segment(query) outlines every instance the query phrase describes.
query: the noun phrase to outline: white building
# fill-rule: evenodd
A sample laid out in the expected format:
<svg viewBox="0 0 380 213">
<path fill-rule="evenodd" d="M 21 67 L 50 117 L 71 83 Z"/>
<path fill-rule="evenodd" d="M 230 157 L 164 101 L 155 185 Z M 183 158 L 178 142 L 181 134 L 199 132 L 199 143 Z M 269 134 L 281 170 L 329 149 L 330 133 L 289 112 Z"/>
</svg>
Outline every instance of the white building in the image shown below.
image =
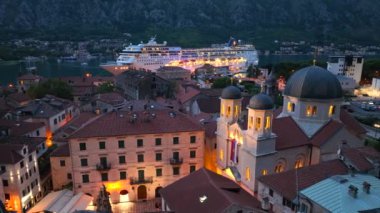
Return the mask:
<svg viewBox="0 0 380 213">
<path fill-rule="evenodd" d="M 330 56 L 328 61 L 327 64 L 327 70 L 334 74 L 334 75 L 343 76 L 349 77 L 354 79 L 357 85 L 361 80 L 362 70 L 363 68 L 364 60 L 362 56 Z"/>
</svg>

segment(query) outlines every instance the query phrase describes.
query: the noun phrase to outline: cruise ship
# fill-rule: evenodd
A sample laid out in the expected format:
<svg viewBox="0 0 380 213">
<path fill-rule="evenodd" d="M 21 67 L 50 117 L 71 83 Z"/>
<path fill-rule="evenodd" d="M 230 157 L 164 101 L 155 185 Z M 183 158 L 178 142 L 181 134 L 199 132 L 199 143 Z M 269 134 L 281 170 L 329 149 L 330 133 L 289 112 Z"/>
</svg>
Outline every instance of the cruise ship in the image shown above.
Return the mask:
<svg viewBox="0 0 380 213">
<path fill-rule="evenodd" d="M 155 36 L 146 43 L 141 43 L 137 45 L 130 45 L 124 48 L 117 58 L 116 62 L 108 62 L 99 66 L 115 75 L 118 75 L 130 69 L 140 69 L 154 72 L 161 67 L 166 66 L 176 66 L 192 71 L 206 64 L 209 64 L 216 67 L 228 67 L 231 72 L 236 72 L 245 71 L 249 65 L 258 65 L 258 58 L 256 48 L 251 44 L 244 44 L 239 40 L 231 38 L 227 44 L 219 45 L 214 45 L 209 48 L 203 48 L 183 49 L 180 47 L 173 47 L 167 46 L 167 42 L 160 43 L 156 43 Z"/>
</svg>

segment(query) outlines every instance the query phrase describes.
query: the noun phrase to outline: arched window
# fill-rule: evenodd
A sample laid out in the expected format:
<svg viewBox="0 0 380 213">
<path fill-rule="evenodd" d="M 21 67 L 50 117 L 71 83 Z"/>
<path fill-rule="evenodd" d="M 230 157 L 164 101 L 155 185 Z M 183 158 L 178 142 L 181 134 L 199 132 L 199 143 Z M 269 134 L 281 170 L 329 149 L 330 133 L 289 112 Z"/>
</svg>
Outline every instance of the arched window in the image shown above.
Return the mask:
<svg viewBox="0 0 380 213">
<path fill-rule="evenodd" d="M 224 153 L 223 149 L 220 149 L 219 152 L 219 158 L 222 162 L 224 158 Z"/>
<path fill-rule="evenodd" d="M 317 107 L 315 106 L 309 106 L 311 105 L 307 106 L 306 113 L 306 115 L 309 117 L 318 115 L 317 114 Z"/>
<path fill-rule="evenodd" d="M 253 116 L 250 116 L 249 121 L 249 128 L 250 130 L 253 126 Z"/>
<path fill-rule="evenodd" d="M 245 176 L 246 180 L 249 181 L 251 180 L 251 171 L 249 167 L 246 167 Z"/>
<path fill-rule="evenodd" d="M 227 110 L 226 116 L 230 116 L 231 114 L 231 107 L 229 106 L 228 105 Z"/>
<path fill-rule="evenodd" d="M 288 104 L 287 108 L 288 112 L 294 112 L 295 108 L 295 104 L 291 102 L 288 102 Z"/>
<path fill-rule="evenodd" d="M 279 161 L 278 159 L 276 166 L 275 165 L 274 171 L 277 173 L 283 172 L 285 169 L 286 165 L 286 161 L 284 159 L 280 159 Z"/>
<path fill-rule="evenodd" d="M 261 119 L 262 118 L 258 117 L 257 116 L 255 126 L 255 130 L 256 130 L 260 129 L 261 125 Z"/>
<path fill-rule="evenodd" d="M 301 168 L 304 167 L 305 162 L 305 158 L 304 155 L 301 154 L 296 157 L 295 165 L 295 169 Z"/>
<path fill-rule="evenodd" d="M 266 175 L 268 174 L 268 170 L 267 169 L 263 169 L 262 171 L 261 169 L 261 175 L 265 176 Z"/>
<path fill-rule="evenodd" d="M 225 115 L 224 114 L 224 109 L 225 111 L 224 106 L 222 103 L 221 108 L 221 116 Z"/>
<path fill-rule="evenodd" d="M 331 116 L 335 114 L 335 106 L 334 105 L 330 105 L 329 110 L 329 116 Z"/>
<path fill-rule="evenodd" d="M 235 106 L 235 116 L 236 118 L 239 114 L 239 106 L 237 106 L 239 105 Z"/>
<path fill-rule="evenodd" d="M 270 129 L 271 125 L 271 117 L 270 116 L 266 116 L 266 120 L 265 129 Z"/>
</svg>

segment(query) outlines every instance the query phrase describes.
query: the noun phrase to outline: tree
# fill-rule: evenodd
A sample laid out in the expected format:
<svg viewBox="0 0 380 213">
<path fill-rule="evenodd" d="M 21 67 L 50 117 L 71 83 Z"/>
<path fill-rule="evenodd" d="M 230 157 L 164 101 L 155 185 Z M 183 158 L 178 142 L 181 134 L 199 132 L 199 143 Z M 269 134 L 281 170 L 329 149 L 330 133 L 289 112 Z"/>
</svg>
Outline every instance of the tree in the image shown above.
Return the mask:
<svg viewBox="0 0 380 213">
<path fill-rule="evenodd" d="M 108 81 L 104 83 L 103 83 L 98 86 L 97 91 L 99 93 L 106 93 L 115 91 L 115 86 L 112 82 Z"/>
<path fill-rule="evenodd" d="M 57 97 L 67 99 L 71 99 L 73 98 L 72 91 L 72 87 L 65 82 L 57 79 L 50 79 L 48 80 L 43 82 L 36 85 L 31 86 L 28 90 L 27 93 L 32 99 L 41 98 L 48 94 L 53 95 Z"/>
<path fill-rule="evenodd" d="M 223 77 L 221 78 L 215 79 L 212 85 L 212 88 L 224 88 L 232 84 L 235 84 L 235 82 L 230 82 L 232 81 L 234 81 L 230 79 L 232 78 L 227 77 Z"/>
</svg>

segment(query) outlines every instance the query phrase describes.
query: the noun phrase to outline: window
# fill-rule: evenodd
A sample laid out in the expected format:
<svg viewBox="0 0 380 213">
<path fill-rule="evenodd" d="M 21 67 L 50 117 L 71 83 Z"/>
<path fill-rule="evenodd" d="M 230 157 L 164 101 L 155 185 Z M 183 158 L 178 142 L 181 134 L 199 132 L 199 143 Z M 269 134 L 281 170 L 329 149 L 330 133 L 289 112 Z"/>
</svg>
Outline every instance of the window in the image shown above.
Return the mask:
<svg viewBox="0 0 380 213">
<path fill-rule="evenodd" d="M 101 180 L 104 181 L 108 181 L 108 173 L 101 173 Z"/>
<path fill-rule="evenodd" d="M 275 170 L 276 173 L 279 173 L 284 171 L 285 169 L 285 161 L 283 160 L 279 160 L 276 165 L 274 170 Z"/>
<path fill-rule="evenodd" d="M 1 165 L 0 170 L 5 172 L 6 170 L 6 166 L 2 166 Z"/>
<path fill-rule="evenodd" d="M 65 118 L 65 114 L 62 115 L 62 120 L 66 119 Z"/>
<path fill-rule="evenodd" d="M 180 173 L 180 167 L 173 167 L 173 175 L 179 175 Z"/>
<path fill-rule="evenodd" d="M 295 110 L 295 104 L 291 102 L 288 102 L 288 104 L 287 108 L 288 112 L 294 112 Z"/>
<path fill-rule="evenodd" d="M 30 163 L 33 159 L 32 155 L 29 155 L 29 161 Z"/>
<path fill-rule="evenodd" d="M 196 150 L 190 150 L 190 158 L 195 158 L 196 156 Z"/>
<path fill-rule="evenodd" d="M 179 159 L 179 152 L 173 152 L 173 156 L 172 154 L 173 158 L 174 159 Z"/>
<path fill-rule="evenodd" d="M 6 193 L 5 194 L 5 200 L 10 200 L 10 194 Z"/>
<path fill-rule="evenodd" d="M 334 105 L 330 105 L 329 110 L 329 116 L 331 116 L 335 114 L 335 106 Z"/>
<path fill-rule="evenodd" d="M 261 125 L 261 118 L 257 117 L 256 119 L 255 130 L 256 130 L 260 129 Z"/>
<path fill-rule="evenodd" d="M 316 116 L 317 112 L 317 107 L 315 106 L 309 106 L 311 105 L 307 106 L 306 113 L 306 114 L 308 117 L 315 116 Z"/>
<path fill-rule="evenodd" d="M 107 165 L 107 157 L 100 157 L 100 164 L 103 165 Z"/>
<path fill-rule="evenodd" d="M 119 164 L 125 164 L 126 162 L 125 156 L 119 156 Z"/>
<path fill-rule="evenodd" d="M 196 143 L 196 136 L 190 136 L 190 143 Z"/>
<path fill-rule="evenodd" d="M 3 186 L 6 187 L 9 185 L 8 180 L 3 180 L 2 183 L 3 181 Z"/>
<path fill-rule="evenodd" d="M 20 167 L 23 168 L 24 166 L 24 162 L 22 160 L 20 163 Z"/>
<path fill-rule="evenodd" d="M 230 116 L 231 112 L 231 107 L 229 106 L 228 105 L 227 110 L 226 116 Z"/>
<path fill-rule="evenodd" d="M 190 173 L 194 172 L 195 170 L 196 172 L 196 166 L 194 165 L 190 165 Z"/>
<path fill-rule="evenodd" d="M 245 179 L 248 181 L 252 180 L 251 179 L 251 171 L 249 167 L 246 167 L 245 175 Z"/>
<path fill-rule="evenodd" d="M 223 149 L 220 149 L 219 154 L 219 158 L 222 162 L 224 159 L 224 153 Z"/>
<path fill-rule="evenodd" d="M 81 166 L 84 167 L 88 166 L 88 163 L 87 158 L 82 158 L 81 161 Z"/>
<path fill-rule="evenodd" d="M 23 182 L 23 177 L 21 175 L 20 179 L 21 185 Z"/>
<path fill-rule="evenodd" d="M 269 189 L 269 194 L 272 198 L 273 196 L 273 190 L 271 189 Z"/>
<path fill-rule="evenodd" d="M 71 180 L 72 178 L 72 174 L 71 173 L 67 173 L 67 179 Z"/>
<path fill-rule="evenodd" d="M 120 180 L 125 180 L 127 176 L 126 171 L 120 171 Z"/>
<path fill-rule="evenodd" d="M 179 137 L 173 137 L 173 144 L 179 144 Z"/>
<path fill-rule="evenodd" d="M 300 156 L 297 156 L 295 163 L 295 169 L 302 168 L 304 165 L 304 161 L 305 157 L 302 155 L 298 155 Z"/>
<path fill-rule="evenodd" d="M 162 153 L 156 153 L 156 161 L 161 161 L 162 159 Z"/>
<path fill-rule="evenodd" d="M 25 173 L 25 177 L 27 181 L 29 177 L 28 173 Z"/>
<path fill-rule="evenodd" d="M 83 174 L 82 177 L 82 182 L 85 183 L 89 183 L 89 175 L 87 174 Z"/>
<path fill-rule="evenodd" d="M 304 204 L 306 203 L 301 203 L 300 212 L 303 213 L 308 213 L 309 212 L 308 209 L 309 209 L 308 205 Z"/>
<path fill-rule="evenodd" d="M 239 106 L 235 106 L 235 112 L 234 113 L 236 117 L 239 115 Z"/>
<path fill-rule="evenodd" d="M 137 147 L 143 147 L 143 139 L 137 139 Z"/>
<path fill-rule="evenodd" d="M 100 143 L 99 141 L 99 149 L 105 149 L 106 147 L 105 141 L 101 141 Z"/>
<path fill-rule="evenodd" d="M 54 125 L 58 124 L 57 123 L 57 119 L 55 117 L 54 121 Z"/>
<path fill-rule="evenodd" d="M 268 174 L 268 170 L 267 169 L 263 169 L 262 171 L 261 169 L 261 175 L 265 176 L 266 175 Z"/>
<path fill-rule="evenodd" d="M 160 146 L 162 141 L 161 142 L 161 138 L 156 138 L 155 140 L 155 144 L 156 146 Z"/>
<path fill-rule="evenodd" d="M 162 175 L 162 168 L 156 168 L 156 175 L 157 177 L 161 177 Z"/>
<path fill-rule="evenodd" d="M 86 150 L 86 143 L 81 143 L 79 144 L 80 148 L 80 151 L 82 151 Z"/>
<path fill-rule="evenodd" d="M 138 154 L 137 157 L 138 162 L 144 162 L 144 154 Z"/>
<path fill-rule="evenodd" d="M 253 126 L 253 118 L 251 115 L 249 119 L 248 128 L 250 128 L 250 130 Z"/>
<path fill-rule="evenodd" d="M 267 129 L 265 130 L 270 129 L 271 123 L 271 117 L 270 116 L 266 116 L 266 120 L 265 129 Z"/>
<path fill-rule="evenodd" d="M 61 167 L 65 167 L 65 160 L 60 160 L 60 165 Z"/>
<path fill-rule="evenodd" d="M 118 143 L 118 147 L 121 148 L 125 148 L 124 140 L 119 140 Z"/>
</svg>

